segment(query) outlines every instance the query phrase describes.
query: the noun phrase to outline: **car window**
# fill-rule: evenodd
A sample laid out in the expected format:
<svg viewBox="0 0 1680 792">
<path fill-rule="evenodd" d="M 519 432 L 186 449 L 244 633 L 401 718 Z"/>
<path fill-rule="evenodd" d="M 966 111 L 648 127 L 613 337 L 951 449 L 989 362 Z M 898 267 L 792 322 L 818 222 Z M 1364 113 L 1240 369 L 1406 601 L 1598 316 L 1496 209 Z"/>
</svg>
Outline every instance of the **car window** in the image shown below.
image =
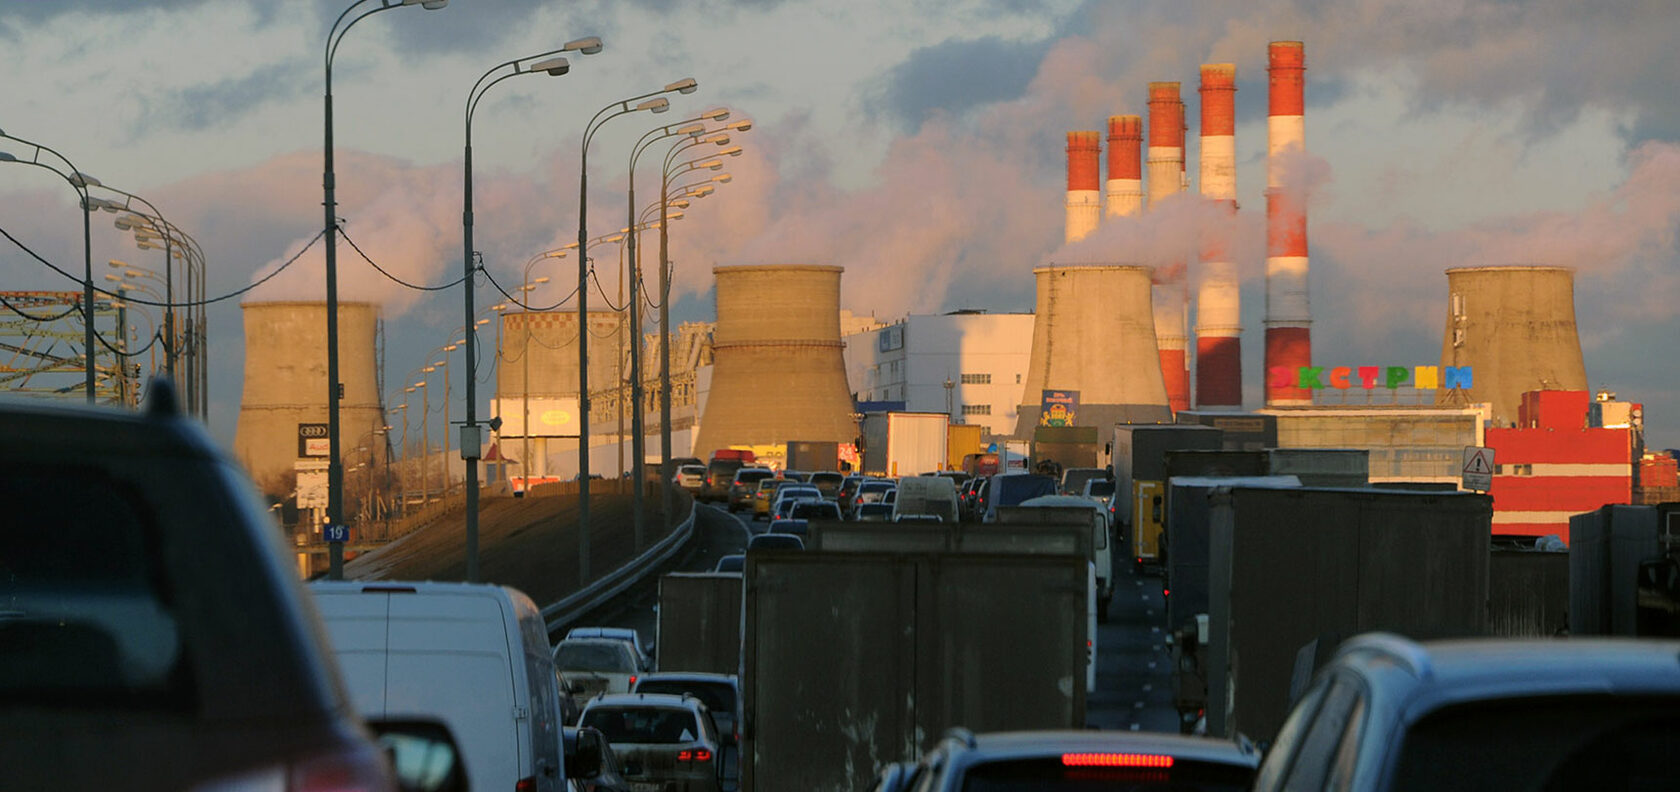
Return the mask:
<svg viewBox="0 0 1680 792">
<path fill-rule="evenodd" d="M 620 673 L 634 672 L 635 667 L 627 646 L 608 643 L 589 643 L 562 641 L 555 655 L 555 664 L 562 669 Z"/>
<path fill-rule="evenodd" d="M 699 723 L 693 712 L 682 708 L 646 706 L 622 707 L 618 706 L 600 706 L 587 709 L 581 718 L 580 725 L 599 729 L 610 743 L 676 743 L 696 741 L 707 733 Z"/>
<path fill-rule="evenodd" d="M 0 682 L 0 702 L 59 705 L 80 702 L 119 705 L 187 706 L 191 697 L 184 676 L 188 671 L 180 628 L 171 603 L 175 600 L 160 556 L 166 545 L 145 497 L 132 486 L 91 470 L 46 473 L 7 467 L 0 478 L 0 499 L 6 504 L 8 528 L 0 531 Z"/>
<path fill-rule="evenodd" d="M 640 681 L 634 691 L 639 693 L 689 694 L 700 700 L 710 711 L 728 714 L 734 711 L 735 697 L 733 688 L 727 685 L 693 681 L 655 679 Z"/>
<path fill-rule="evenodd" d="M 839 519 L 839 510 L 836 504 L 826 501 L 808 501 L 795 504 L 792 508 L 791 515 L 793 519 Z"/>
<path fill-rule="evenodd" d="M 1292 708 L 1269 749 L 1256 777 L 1254 788 L 1258 790 L 1269 790 L 1277 787 L 1304 729 L 1316 713 L 1325 693 L 1326 685 L 1321 683 L 1312 686 Z"/>
<path fill-rule="evenodd" d="M 1354 682 L 1344 677 L 1338 677 L 1332 683 L 1325 695 L 1316 715 L 1306 729 L 1284 783 L 1284 789 L 1319 789 L 1324 786 L 1333 757 L 1340 745 L 1343 734 L 1352 720 L 1359 692 Z"/>
</svg>

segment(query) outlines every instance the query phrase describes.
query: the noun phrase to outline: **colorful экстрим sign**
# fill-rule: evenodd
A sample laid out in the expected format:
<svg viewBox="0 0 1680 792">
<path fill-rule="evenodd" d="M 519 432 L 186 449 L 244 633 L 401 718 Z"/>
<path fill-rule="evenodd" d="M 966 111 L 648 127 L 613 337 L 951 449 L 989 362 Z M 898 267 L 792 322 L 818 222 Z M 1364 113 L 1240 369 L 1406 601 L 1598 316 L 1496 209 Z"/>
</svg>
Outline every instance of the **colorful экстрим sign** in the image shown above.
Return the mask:
<svg viewBox="0 0 1680 792">
<path fill-rule="evenodd" d="M 1269 370 L 1268 385 L 1274 388 L 1322 389 L 1326 388 L 1345 389 L 1356 387 L 1373 389 L 1379 386 L 1392 390 L 1407 386 L 1419 389 L 1468 389 L 1473 387 L 1472 367 L 1402 366 L 1380 366 L 1338 367 L 1303 366 L 1298 368 L 1274 367 Z"/>
</svg>

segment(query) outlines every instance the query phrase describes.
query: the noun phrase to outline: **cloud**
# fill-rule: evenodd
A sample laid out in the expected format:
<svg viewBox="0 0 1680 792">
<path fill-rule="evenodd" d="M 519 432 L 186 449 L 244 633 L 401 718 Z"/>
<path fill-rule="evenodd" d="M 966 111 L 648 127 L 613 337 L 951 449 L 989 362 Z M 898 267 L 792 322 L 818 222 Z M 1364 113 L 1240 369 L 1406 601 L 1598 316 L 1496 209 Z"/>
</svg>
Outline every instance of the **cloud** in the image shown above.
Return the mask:
<svg viewBox="0 0 1680 792">
<path fill-rule="evenodd" d="M 907 129 L 913 129 L 935 111 L 957 116 L 974 107 L 1001 100 L 1017 98 L 1028 86 L 1050 44 L 1047 40 L 1022 42 L 1006 40 L 993 36 L 974 40 L 951 40 L 920 49 L 876 79 L 869 91 L 872 95 L 866 104 L 874 112 L 885 116 Z"/>
</svg>

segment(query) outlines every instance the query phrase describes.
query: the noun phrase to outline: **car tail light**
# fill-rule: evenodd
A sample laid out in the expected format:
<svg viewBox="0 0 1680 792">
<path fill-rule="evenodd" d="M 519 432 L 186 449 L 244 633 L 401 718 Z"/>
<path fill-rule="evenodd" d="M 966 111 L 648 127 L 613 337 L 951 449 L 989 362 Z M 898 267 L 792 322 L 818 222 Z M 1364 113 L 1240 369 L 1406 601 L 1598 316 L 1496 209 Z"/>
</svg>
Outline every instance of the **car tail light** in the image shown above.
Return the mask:
<svg viewBox="0 0 1680 792">
<path fill-rule="evenodd" d="M 637 681 L 638 677 L 635 675 L 631 675 L 628 680 L 628 685 L 633 688 Z"/>
<path fill-rule="evenodd" d="M 537 789 L 536 779 L 533 777 L 527 777 L 517 781 L 515 787 L 515 792 L 533 792 Z"/>
<path fill-rule="evenodd" d="M 1173 756 L 1164 755 L 1129 753 L 1067 753 L 1062 755 L 1062 765 L 1069 767 L 1125 767 L 1148 768 L 1170 768 L 1173 764 Z"/>
<path fill-rule="evenodd" d="M 371 746 L 358 745 L 297 761 L 290 769 L 289 792 L 353 792 L 363 790 L 384 790 L 394 788 L 395 784 L 384 758 Z"/>
<path fill-rule="evenodd" d="M 701 748 L 697 749 L 686 749 L 679 752 L 677 757 L 679 761 L 688 762 L 692 761 L 703 762 L 711 761 L 712 757 L 712 752 L 708 749 Z"/>
</svg>

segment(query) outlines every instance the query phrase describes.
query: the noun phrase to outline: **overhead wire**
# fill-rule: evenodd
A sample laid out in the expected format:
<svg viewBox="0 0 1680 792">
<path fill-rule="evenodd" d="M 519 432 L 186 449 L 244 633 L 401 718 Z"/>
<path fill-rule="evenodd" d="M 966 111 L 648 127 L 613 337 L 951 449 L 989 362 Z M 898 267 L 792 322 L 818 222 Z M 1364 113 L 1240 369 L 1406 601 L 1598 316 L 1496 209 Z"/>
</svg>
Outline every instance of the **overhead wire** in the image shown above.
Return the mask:
<svg viewBox="0 0 1680 792">
<path fill-rule="evenodd" d="M 394 275 L 375 262 L 358 246 L 341 225 L 338 232 L 348 242 L 358 255 L 380 273 L 393 282 L 410 289 L 421 291 L 440 291 L 452 288 L 463 283 L 466 279 L 466 274 L 446 284 L 435 286 L 425 286 L 410 283 Z"/>
</svg>

